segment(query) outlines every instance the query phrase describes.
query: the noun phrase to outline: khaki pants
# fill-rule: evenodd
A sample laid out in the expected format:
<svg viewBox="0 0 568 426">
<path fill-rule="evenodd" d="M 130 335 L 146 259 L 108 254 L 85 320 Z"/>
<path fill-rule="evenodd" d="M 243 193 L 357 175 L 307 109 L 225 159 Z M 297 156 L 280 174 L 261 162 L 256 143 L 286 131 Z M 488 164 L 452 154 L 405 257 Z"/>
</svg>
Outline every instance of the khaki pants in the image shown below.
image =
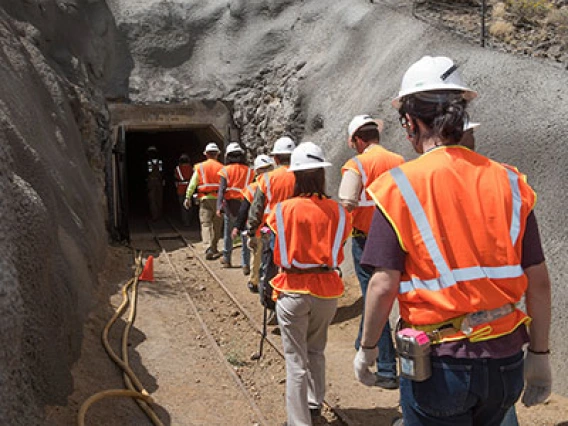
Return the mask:
<svg viewBox="0 0 568 426">
<path fill-rule="evenodd" d="M 257 246 L 255 250 L 251 250 L 251 265 L 250 282 L 254 285 L 258 286 L 260 279 L 260 267 L 262 258 L 262 254 L 263 248 L 262 241 L 259 237 L 257 240 Z"/>
<path fill-rule="evenodd" d="M 285 356 L 287 377 L 286 382 L 286 394 L 287 424 L 295 426 L 312 426 L 309 408 L 321 408 L 325 394 L 325 359 L 324 352 L 327 342 L 328 328 L 335 314 L 337 307 L 337 299 L 324 299 L 305 294 L 283 293 L 278 297 L 276 312 L 280 329 Z"/>
<path fill-rule="evenodd" d="M 217 199 L 202 199 L 199 203 L 199 217 L 201 225 L 201 235 L 203 244 L 206 250 L 209 249 L 217 253 L 218 242 L 221 235 L 221 229 L 222 219 L 216 215 L 216 207 Z"/>
</svg>

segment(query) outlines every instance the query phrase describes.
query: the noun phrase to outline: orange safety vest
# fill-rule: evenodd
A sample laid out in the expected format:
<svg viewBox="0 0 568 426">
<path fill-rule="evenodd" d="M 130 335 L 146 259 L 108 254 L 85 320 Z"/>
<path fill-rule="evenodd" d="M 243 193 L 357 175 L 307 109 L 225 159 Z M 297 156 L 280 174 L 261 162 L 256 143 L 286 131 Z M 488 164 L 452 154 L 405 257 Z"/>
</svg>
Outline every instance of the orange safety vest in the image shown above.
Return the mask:
<svg viewBox="0 0 568 426">
<path fill-rule="evenodd" d="M 398 295 L 401 316 L 406 323 L 418 326 L 444 323 L 468 314 L 493 309 L 519 302 L 527 287 L 527 278 L 521 265 L 522 241 L 528 216 L 534 207 L 536 195 L 526 181 L 526 177 L 513 168 L 506 167 L 464 147 L 452 146 L 438 148 L 379 177 L 367 190 L 392 225 L 402 248 L 407 254 Z M 440 341 L 458 340 L 467 337 L 473 342 L 492 339 L 512 332 L 520 325 L 531 321 L 524 312 L 515 308 L 512 313 L 475 327 L 467 335 L 462 332 L 446 337 Z"/>
<path fill-rule="evenodd" d="M 243 198 L 247 200 L 250 204 L 252 204 L 256 190 L 258 186 L 258 182 L 254 181 L 253 181 L 244 188 L 243 188 L 242 192 Z"/>
<path fill-rule="evenodd" d="M 236 164 L 230 164 L 222 168 L 219 172 L 219 176 L 225 178 L 227 186 L 224 196 L 225 199 L 238 199 L 242 200 L 243 196 L 242 191 L 246 186 L 252 182 L 254 175 L 253 170 L 244 164 L 234 163 Z"/>
<path fill-rule="evenodd" d="M 198 187 L 197 185 L 198 198 L 200 199 L 207 195 L 216 195 L 220 185 L 219 171 L 224 167 L 219 161 L 212 159 L 207 159 L 206 161 L 196 164 L 195 168 L 198 174 Z"/>
<path fill-rule="evenodd" d="M 283 165 L 269 172 L 264 173 L 258 177 L 258 184 L 260 189 L 266 197 L 265 208 L 263 218 L 263 222 L 265 223 L 268 216 L 277 203 L 291 198 L 294 192 L 295 177 L 293 172 L 288 172 L 289 166 L 287 165 Z"/>
<path fill-rule="evenodd" d="M 176 182 L 175 183 L 177 190 L 177 195 L 185 195 L 188 186 L 193 172 L 193 167 L 189 164 L 184 163 L 175 167 L 175 178 Z"/>
<path fill-rule="evenodd" d="M 350 214 L 337 202 L 327 198 L 321 199 L 317 196 L 308 197 L 296 197 L 276 204 L 274 210 L 267 219 L 267 225 L 275 232 L 274 255 L 275 264 L 285 269 L 305 270 L 306 273 L 293 273 L 281 272 L 270 282 L 276 292 L 288 292 L 308 294 L 323 298 L 337 298 L 343 294 L 344 286 L 342 279 L 333 270 L 339 267 L 344 258 L 343 247 L 351 231 Z M 312 273 L 308 270 L 315 268 L 329 268 L 329 273 L 320 271 Z"/>
<path fill-rule="evenodd" d="M 400 165 L 404 162 L 404 158 L 397 154 L 393 153 L 381 146 L 374 144 L 364 152 L 348 160 L 341 169 L 342 175 L 348 170 L 352 170 L 361 176 L 362 186 L 362 190 L 358 206 L 352 212 L 353 227 L 367 234 L 368 234 L 371 224 L 373 215 L 376 208 L 375 203 L 367 195 L 366 190 L 370 184 L 384 172 Z"/>
</svg>

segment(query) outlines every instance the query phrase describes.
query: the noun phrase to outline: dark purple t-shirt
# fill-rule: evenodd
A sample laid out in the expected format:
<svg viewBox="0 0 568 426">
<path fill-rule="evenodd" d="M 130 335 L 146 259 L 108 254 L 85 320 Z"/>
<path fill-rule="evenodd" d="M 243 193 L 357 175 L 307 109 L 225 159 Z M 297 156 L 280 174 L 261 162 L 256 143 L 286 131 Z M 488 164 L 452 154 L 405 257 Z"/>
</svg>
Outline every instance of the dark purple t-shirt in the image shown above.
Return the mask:
<svg viewBox="0 0 568 426">
<path fill-rule="evenodd" d="M 368 269 L 381 268 L 403 272 L 406 254 L 400 246 L 394 230 L 380 209 L 376 209 L 373 218 L 361 260 L 361 265 Z M 511 356 L 518 352 L 524 344 L 529 342 L 529 337 L 525 326 L 521 326 L 514 332 L 502 337 L 482 342 L 472 343 L 466 339 L 455 342 L 450 342 L 433 346 L 433 354 L 439 356 L 452 356 L 458 358 L 483 358 L 487 357 L 500 358 Z M 532 211 L 528 217 L 522 244 L 522 255 L 521 264 L 524 269 L 541 263 L 545 260 L 538 227 L 535 215 Z"/>
</svg>

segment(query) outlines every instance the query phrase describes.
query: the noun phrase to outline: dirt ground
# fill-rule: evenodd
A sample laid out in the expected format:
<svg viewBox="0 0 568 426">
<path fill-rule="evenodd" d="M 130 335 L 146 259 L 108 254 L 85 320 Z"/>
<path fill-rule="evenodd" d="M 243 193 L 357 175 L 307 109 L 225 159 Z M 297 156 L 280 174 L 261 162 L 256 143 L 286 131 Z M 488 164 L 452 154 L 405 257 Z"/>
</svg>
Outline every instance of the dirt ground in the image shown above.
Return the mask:
<svg viewBox="0 0 568 426">
<path fill-rule="evenodd" d="M 260 327 L 262 323 L 262 310 L 257 297 L 246 289 L 246 279 L 238 268 L 220 269 L 218 261 L 208 261 L 209 271 L 195 258 L 192 249 L 171 247 L 168 255 L 154 251 L 150 243 L 143 256 L 154 254 L 154 282 L 141 282 L 136 317 L 129 339 L 129 363 L 155 401 L 155 411 L 164 425 L 280 425 L 285 419 L 285 367 L 276 350 L 265 343 L 261 361 L 251 361 L 250 356 L 259 349 L 259 334 L 248 328 L 248 321 L 224 295 L 220 287 L 211 276 L 210 271 L 221 280 Z M 52 425 L 77 425 L 77 413 L 85 400 L 99 391 L 124 387 L 120 371 L 107 355 L 101 343 L 101 332 L 122 300 L 121 289 L 133 273 L 133 250 L 123 247 L 111 247 L 106 270 L 100 274 L 100 288 L 96 304 L 84 329 L 82 356 L 73 368 L 75 391 L 69 397 L 67 406 L 47 408 L 47 416 Z M 341 413 L 354 425 L 387 425 L 399 413 L 398 392 L 364 387 L 355 380 L 352 369 L 352 361 L 355 354 L 353 343 L 357 330 L 361 306 L 360 291 L 355 276 L 345 277 L 346 290 L 331 328 L 326 356 L 327 362 L 327 402 L 341 409 Z M 123 426 L 152 424 L 130 398 L 103 399 L 92 405 L 87 413 L 85 425 Z M 518 405 L 518 411 L 521 425 L 568 425 L 568 399 L 554 395 L 547 405 L 529 409 Z M 120 339 L 126 315 L 111 329 L 110 340 L 119 354 Z M 326 410 L 320 424 L 343 425 L 342 421 Z M 280 342 L 274 326 L 269 326 L 268 338 L 278 346 Z M 217 352 L 211 338 L 220 344 L 222 353 Z M 239 250 L 233 252 L 233 264 L 239 259 Z M 237 385 L 236 376 L 241 378 L 244 388 Z"/>
</svg>

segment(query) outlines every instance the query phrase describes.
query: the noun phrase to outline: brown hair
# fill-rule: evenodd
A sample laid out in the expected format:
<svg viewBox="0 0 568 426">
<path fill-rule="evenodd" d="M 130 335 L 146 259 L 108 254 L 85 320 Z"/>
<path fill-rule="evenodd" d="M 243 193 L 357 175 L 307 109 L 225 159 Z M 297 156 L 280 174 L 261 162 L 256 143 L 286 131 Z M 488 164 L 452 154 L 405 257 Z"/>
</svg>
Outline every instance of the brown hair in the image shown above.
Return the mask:
<svg viewBox="0 0 568 426">
<path fill-rule="evenodd" d="M 325 197 L 329 198 L 325 193 L 325 171 L 323 168 L 314 169 L 302 171 L 294 171 L 295 179 L 294 191 L 293 195 L 294 197 L 301 196 L 308 196 L 317 195 L 321 198 Z"/>
</svg>

